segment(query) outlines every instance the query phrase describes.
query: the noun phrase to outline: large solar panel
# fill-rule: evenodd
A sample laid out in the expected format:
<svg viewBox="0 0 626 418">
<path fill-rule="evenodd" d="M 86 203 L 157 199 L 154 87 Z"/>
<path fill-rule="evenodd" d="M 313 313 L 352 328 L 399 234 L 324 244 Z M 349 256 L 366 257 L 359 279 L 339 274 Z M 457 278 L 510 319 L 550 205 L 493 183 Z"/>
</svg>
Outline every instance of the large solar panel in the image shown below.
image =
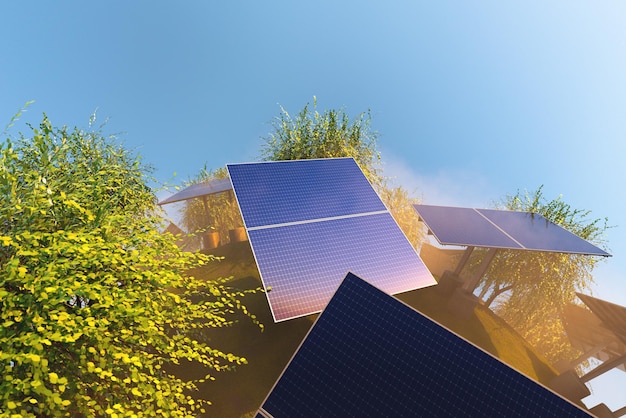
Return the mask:
<svg viewBox="0 0 626 418">
<path fill-rule="evenodd" d="M 533 416 L 590 417 L 586 412 L 411 308 L 349 272 L 345 279 L 313 327 L 263 403 L 258 413 L 267 417 L 350 416 L 422 416 L 445 417 L 476 416 L 528 417 Z"/>
<path fill-rule="evenodd" d="M 351 269 L 369 280 L 377 286 L 392 294 L 399 293 L 416 287 L 416 277 L 429 277 L 428 271 L 398 228 L 390 214 L 385 213 L 368 216 L 345 218 L 316 223 L 305 223 L 292 226 L 249 231 L 250 242 L 254 244 L 259 270 L 263 273 L 264 281 L 272 288 L 268 295 L 275 318 L 293 318 L 322 310 L 335 291 L 345 272 Z M 346 237 L 350 237 L 352 245 L 345 245 Z"/>
<path fill-rule="evenodd" d="M 340 158 L 240 164 L 231 164 L 227 166 L 261 276 L 275 322 L 281 321 L 322 311 L 348 270 L 363 274 L 376 285 L 392 294 L 432 285 L 436 282 L 352 158 Z"/>
<path fill-rule="evenodd" d="M 233 189 L 229 178 L 224 178 L 222 179 L 217 179 L 205 182 L 194 184 L 178 192 L 158 203 L 161 205 L 187 200 L 222 192 Z"/>
<path fill-rule="evenodd" d="M 548 220 L 544 217 L 535 213 L 501 210 L 465 208 L 425 205 L 413 205 L 420 217 L 440 243 L 446 245 L 462 245 L 480 247 L 514 249 L 605 256 L 611 256 L 607 252 Z"/>
<path fill-rule="evenodd" d="M 386 210 L 384 205 L 362 173 L 355 161 L 350 158 L 304 160 L 242 164 L 229 164 L 228 169 L 244 219 L 248 228 L 349 215 L 382 211 Z"/>
<path fill-rule="evenodd" d="M 612 331 L 625 345 L 626 343 L 626 307 L 622 306 L 586 295 L 577 293 L 577 295 L 603 323 L 605 327 Z"/>
</svg>

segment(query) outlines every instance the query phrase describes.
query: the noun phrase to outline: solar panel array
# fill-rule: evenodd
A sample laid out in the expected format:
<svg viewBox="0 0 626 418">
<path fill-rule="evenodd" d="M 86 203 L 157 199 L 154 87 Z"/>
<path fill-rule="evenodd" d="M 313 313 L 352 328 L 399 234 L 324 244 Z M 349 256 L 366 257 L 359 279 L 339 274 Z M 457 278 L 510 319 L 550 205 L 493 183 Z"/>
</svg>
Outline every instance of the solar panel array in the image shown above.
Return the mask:
<svg viewBox="0 0 626 418">
<path fill-rule="evenodd" d="M 267 296 L 275 322 L 319 312 L 323 309 L 349 269 L 367 277 L 372 283 L 390 293 L 397 293 L 436 284 L 434 279 L 352 158 L 339 158 L 240 164 L 231 164 L 227 166 L 264 286 L 269 290 Z"/>
<path fill-rule="evenodd" d="M 536 416 L 589 417 L 586 412 L 518 372 L 389 295 L 349 273 L 309 333 L 262 405 L 257 416 L 272 417 L 331 416 L 432 416 L 440 417 L 483 416 L 523 417 Z"/>
<path fill-rule="evenodd" d="M 196 198 L 222 192 L 233 189 L 229 178 L 224 178 L 222 179 L 217 179 L 205 182 L 194 184 L 165 199 L 158 204 L 160 205 L 167 204 Z"/>
<path fill-rule="evenodd" d="M 610 256 L 610 254 L 558 225 L 551 222 L 544 217 L 536 213 L 501 210 L 467 208 L 425 205 L 413 205 L 416 211 L 432 233 L 441 244 L 495 248 L 516 249 L 603 256 Z"/>
<path fill-rule="evenodd" d="M 578 293 L 576 294 L 591 310 L 602 322 L 604 326 L 614 333 L 625 345 L 626 343 L 626 307 L 622 306 L 586 295 Z"/>
</svg>

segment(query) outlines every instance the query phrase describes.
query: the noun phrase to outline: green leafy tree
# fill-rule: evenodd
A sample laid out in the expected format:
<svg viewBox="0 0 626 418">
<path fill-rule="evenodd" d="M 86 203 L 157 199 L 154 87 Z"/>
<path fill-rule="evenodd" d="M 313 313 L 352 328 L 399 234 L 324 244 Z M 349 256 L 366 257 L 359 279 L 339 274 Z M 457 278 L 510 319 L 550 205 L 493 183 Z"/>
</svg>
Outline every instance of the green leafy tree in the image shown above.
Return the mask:
<svg viewBox="0 0 626 418">
<path fill-rule="evenodd" d="M 488 270 L 482 279 L 480 296 L 487 306 L 492 306 L 494 310 L 553 362 L 563 359 L 571 359 L 576 356 L 567 339 L 561 319 L 562 313 L 566 305 L 576 301 L 576 292 L 587 291 L 593 282 L 592 271 L 601 258 L 583 255 L 545 252 L 532 252 L 508 250 L 500 250 L 492 261 Z M 607 219 L 590 219 L 590 211 L 574 209 L 559 197 L 551 200 L 545 199 L 541 186 L 535 192 L 508 196 L 499 206 L 505 209 L 537 213 L 579 236 L 601 247 L 605 245 L 604 234 L 607 228 Z"/>
<path fill-rule="evenodd" d="M 45 115 L 40 126 L 32 129 L 32 136 L 4 141 L 0 146 L 0 357 L 0 416 L 187 416 L 201 412 L 207 402 L 195 397 L 196 382 L 180 378 L 173 372 L 180 362 L 192 362 L 207 369 L 206 379 L 213 379 L 216 372 L 245 363 L 245 359 L 207 345 L 203 333 L 206 329 L 229 325 L 229 312 L 239 307 L 242 294 L 229 290 L 222 280 L 204 282 L 184 273 L 212 259 L 202 254 L 182 253 L 176 246 L 174 236 L 159 233 L 162 222 L 155 211 L 155 195 L 147 185 L 147 171 L 139 159 L 99 132 L 54 128 Z"/>
<path fill-rule="evenodd" d="M 317 109 L 317 101 L 315 97 L 312 111 L 307 103 L 304 107 L 294 118 L 282 106 L 280 115 L 272 122 L 273 131 L 264 140 L 261 153 L 263 159 L 272 161 L 287 160 L 344 157 L 353 157 L 359 165 L 370 182 L 377 186 L 382 184 L 383 179 L 380 173 L 380 155 L 376 148 L 377 133 L 371 130 L 371 114 L 367 113 L 362 113 L 352 120 L 343 110 L 329 110 L 319 113 Z"/>
<path fill-rule="evenodd" d="M 394 185 L 382 175 L 380 164 L 381 158 L 376 146 L 378 134 L 371 129 L 371 116 L 369 112 L 360 114 L 352 120 L 344 110 L 327 110 L 321 113 L 317 109 L 317 102 L 315 97 L 312 110 L 307 102 L 301 111 L 293 117 L 282 106 L 280 114 L 272 121 L 272 131 L 264 140 L 261 151 L 262 159 L 275 161 L 284 160 L 347 157 L 353 157 L 384 202 L 411 243 L 417 247 L 423 238 L 423 232 L 418 222 L 418 216 L 410 204 L 418 202 L 403 187 Z"/>
<path fill-rule="evenodd" d="M 376 188 L 379 195 L 407 238 L 414 247 L 418 248 L 425 239 L 426 232 L 417 214 L 412 205 L 419 203 L 418 199 L 414 197 L 404 188 L 400 186 L 393 186 L 388 181 L 384 181 L 382 187 Z"/>
<path fill-rule="evenodd" d="M 229 237 L 229 231 L 235 228 L 243 226 L 243 221 L 232 190 L 194 199 L 186 200 L 181 210 L 181 221 L 186 230 L 200 239 L 204 231 L 218 231 L 222 243 L 228 243 Z M 226 168 L 221 168 L 214 170 L 209 170 L 205 167 L 193 178 L 187 182 L 185 186 L 190 186 L 190 185 L 228 177 L 228 173 Z"/>
</svg>

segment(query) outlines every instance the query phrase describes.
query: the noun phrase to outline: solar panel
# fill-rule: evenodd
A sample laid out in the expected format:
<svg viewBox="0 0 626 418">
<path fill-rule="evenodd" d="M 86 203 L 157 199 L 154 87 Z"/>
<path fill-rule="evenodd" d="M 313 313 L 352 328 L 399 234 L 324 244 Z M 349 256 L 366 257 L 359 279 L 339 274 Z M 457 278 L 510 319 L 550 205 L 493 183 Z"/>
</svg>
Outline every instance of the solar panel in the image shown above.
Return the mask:
<svg viewBox="0 0 626 418">
<path fill-rule="evenodd" d="M 608 253 L 560 226 L 553 223 L 541 215 L 534 213 L 500 210 L 476 209 L 483 215 L 517 241 L 526 249 L 540 251 L 608 256 Z"/>
<path fill-rule="evenodd" d="M 434 416 L 439 417 L 484 416 L 526 417 L 533 416 L 590 417 L 586 412 L 520 373 L 396 299 L 349 273 L 313 327 L 261 406 L 257 416 L 274 417 L 333 416 Z"/>
<path fill-rule="evenodd" d="M 305 160 L 239 164 L 231 164 L 227 166 L 247 228 L 372 212 L 385 211 L 384 205 L 362 173 L 355 161 L 351 158 Z"/>
<path fill-rule="evenodd" d="M 462 245 L 478 247 L 513 249 L 605 256 L 611 256 L 607 252 L 548 220 L 544 217 L 536 213 L 501 210 L 464 208 L 426 205 L 413 205 L 420 217 L 440 243 L 446 245 Z"/>
<path fill-rule="evenodd" d="M 221 179 L 217 179 L 192 185 L 165 199 L 158 204 L 161 205 L 187 200 L 231 190 L 232 186 L 229 178 L 225 178 Z"/>
<path fill-rule="evenodd" d="M 249 238 L 257 255 L 258 269 L 262 272 L 265 286 L 272 288 L 267 294 L 275 319 L 279 320 L 297 317 L 321 311 L 332 296 L 344 275 L 350 269 L 368 278 L 372 283 L 392 294 L 432 284 L 430 274 L 389 214 L 384 213 L 368 216 L 345 218 L 316 223 L 307 223 L 284 227 L 253 230 L 249 232 Z M 348 236 L 352 245 L 344 245 Z"/>
<path fill-rule="evenodd" d="M 353 159 L 342 158 L 241 164 L 227 165 L 264 286 L 275 322 L 281 321 L 322 311 L 349 269 L 367 276 L 374 284 L 391 293 L 398 293 L 436 284 L 434 279 L 398 226 Z"/>
<path fill-rule="evenodd" d="M 625 345 L 626 343 L 626 307 L 615 304 L 583 294 L 577 293 L 577 295 L 603 323 L 605 327 L 612 331 Z"/>
<path fill-rule="evenodd" d="M 522 249 L 521 245 L 517 243 L 502 231 L 494 227 L 492 223 L 478 212 L 471 208 L 437 206 L 427 205 L 413 205 L 415 209 L 428 228 L 435 236 L 440 243 L 446 245 L 468 245 L 492 248 L 509 248 Z"/>
</svg>

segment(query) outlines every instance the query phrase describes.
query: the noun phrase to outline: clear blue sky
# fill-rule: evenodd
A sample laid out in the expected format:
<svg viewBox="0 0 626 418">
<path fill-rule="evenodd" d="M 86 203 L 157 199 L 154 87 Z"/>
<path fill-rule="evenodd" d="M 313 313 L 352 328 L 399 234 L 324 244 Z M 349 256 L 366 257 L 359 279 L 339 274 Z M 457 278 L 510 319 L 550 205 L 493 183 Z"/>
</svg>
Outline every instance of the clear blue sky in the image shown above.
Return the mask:
<svg viewBox="0 0 626 418">
<path fill-rule="evenodd" d="M 37 123 L 45 111 L 54 124 L 86 127 L 91 113 L 98 108 L 99 121 L 109 118 L 106 133 L 122 132 L 125 145 L 138 151 L 155 170 L 157 180 L 179 185 L 204 167 L 217 168 L 227 163 L 257 160 L 262 137 L 270 132 L 269 122 L 279 113 L 280 104 L 293 114 L 317 96 L 319 109 L 343 108 L 353 116 L 370 108 L 387 174 L 422 197 L 423 203 L 486 207 L 510 193 L 543 185 L 547 198 L 561 196 L 575 208 L 592 210 L 592 217 L 608 217 L 613 228 L 606 234 L 612 256 L 596 270 L 594 296 L 626 306 L 626 239 L 626 196 L 624 192 L 626 147 L 626 4 L 622 1 L 483 1 L 466 3 L 447 1 L 334 2 L 325 0 L 305 4 L 283 1 L 178 2 L 120 1 L 96 2 L 62 1 L 4 2 L 0 8 L 0 132 L 20 107 L 30 100 L 36 101 L 11 132 L 25 131 L 24 122 Z M 592 387 L 599 396 L 584 400 L 590 407 L 602 401 L 614 409 L 626 405 L 626 373 L 615 371 L 607 384 L 595 379 Z"/>
</svg>

